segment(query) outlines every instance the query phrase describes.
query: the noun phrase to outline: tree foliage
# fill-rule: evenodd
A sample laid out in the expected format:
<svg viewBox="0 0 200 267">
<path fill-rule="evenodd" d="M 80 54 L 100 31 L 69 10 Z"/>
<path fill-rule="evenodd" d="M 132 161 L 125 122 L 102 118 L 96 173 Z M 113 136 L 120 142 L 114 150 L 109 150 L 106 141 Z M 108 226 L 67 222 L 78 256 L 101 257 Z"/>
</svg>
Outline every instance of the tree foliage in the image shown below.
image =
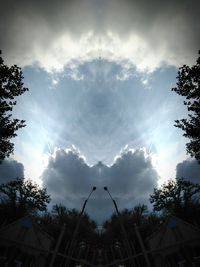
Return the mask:
<svg viewBox="0 0 200 267">
<path fill-rule="evenodd" d="M 78 254 L 80 258 L 86 253 L 90 254 L 93 250 L 98 241 L 97 242 L 98 237 L 95 230 L 96 228 L 96 223 L 90 219 L 86 213 L 82 214 L 78 210 L 74 209 L 67 209 L 64 205 L 60 204 L 55 204 L 57 205 L 53 205 L 51 212 L 45 213 L 41 215 L 39 219 L 40 221 L 40 226 L 52 236 L 53 236 L 56 241 L 65 224 L 65 232 L 64 230 L 62 241 L 59 248 L 59 253 L 66 254 L 72 241 L 73 241 L 73 248 L 74 258 Z M 56 258 L 56 266 L 64 266 L 63 258 Z M 77 231 L 75 235 L 73 234 Z M 73 263 L 70 265 L 71 267 Z"/>
<path fill-rule="evenodd" d="M 184 105 L 186 105 L 189 113 L 188 117 L 180 120 L 175 120 L 175 126 L 182 129 L 185 134 L 182 135 L 190 139 L 190 142 L 186 144 L 186 149 L 189 154 L 194 157 L 200 162 L 200 57 L 197 58 L 196 64 L 191 67 L 184 65 L 179 69 L 177 78 L 178 80 L 177 87 L 171 89 L 178 94 L 185 97 Z M 199 53 L 200 56 L 200 50 Z"/>
<path fill-rule="evenodd" d="M 55 217 L 62 218 L 66 216 L 64 215 L 68 215 L 68 211 L 66 207 L 64 205 L 60 204 L 55 204 L 54 206 L 53 204 L 52 211 L 52 215 Z"/>
<path fill-rule="evenodd" d="M 153 213 L 148 211 L 148 207 L 143 204 L 139 204 L 135 206 L 130 210 L 126 209 L 122 210 L 120 214 L 121 220 L 126 230 L 128 237 L 130 240 L 134 240 L 135 236 L 134 226 L 138 226 L 142 232 L 146 232 L 151 233 L 157 225 L 159 218 L 156 214 Z M 116 213 L 114 213 L 109 220 L 105 221 L 103 226 L 105 230 L 104 235 L 107 240 L 111 240 L 116 239 L 122 242 L 123 238 L 124 240 L 124 235 L 121 228 L 119 217 Z"/>
<path fill-rule="evenodd" d="M 16 104 L 16 97 L 22 94 L 28 90 L 24 85 L 22 81 L 23 79 L 22 71 L 18 66 L 14 65 L 10 67 L 4 64 L 3 58 L 0 55 L 0 162 L 7 157 L 13 152 L 14 148 L 14 144 L 9 140 L 16 136 L 17 130 L 25 126 L 25 120 L 13 119 L 11 113 L 13 108 Z M 1 55 L 1 50 L 0 54 Z"/>
<path fill-rule="evenodd" d="M 0 187 L 0 197 L 1 205 L 3 206 L 7 206 L 11 211 L 21 213 L 19 214 L 26 213 L 36 213 L 39 211 L 46 211 L 47 204 L 50 202 L 50 197 L 47 193 L 45 189 L 40 188 L 36 183 L 34 183 L 30 180 L 15 179 L 5 184 L 1 184 Z"/>
<path fill-rule="evenodd" d="M 200 184 L 195 184 L 189 181 L 182 179 L 178 179 L 174 180 L 170 180 L 166 183 L 165 183 L 159 188 L 155 188 L 153 193 L 150 197 L 150 201 L 153 205 L 154 209 L 154 211 L 161 211 L 167 214 L 173 214 L 178 216 L 183 217 L 187 216 L 187 212 L 194 206 L 199 205 L 200 195 Z"/>
</svg>

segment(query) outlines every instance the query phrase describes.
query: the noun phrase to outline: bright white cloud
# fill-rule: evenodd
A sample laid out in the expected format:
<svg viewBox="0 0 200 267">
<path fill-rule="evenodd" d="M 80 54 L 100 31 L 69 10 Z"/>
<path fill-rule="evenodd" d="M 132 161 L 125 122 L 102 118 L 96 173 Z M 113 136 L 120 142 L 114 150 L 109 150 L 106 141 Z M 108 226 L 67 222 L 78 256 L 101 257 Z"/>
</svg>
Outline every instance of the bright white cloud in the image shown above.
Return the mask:
<svg viewBox="0 0 200 267">
<path fill-rule="evenodd" d="M 155 0 L 150 2 L 148 1 L 132 1 L 128 0 L 122 1 L 118 0 L 104 1 L 90 0 L 82 1 L 78 0 L 74 1 L 59 1 L 59 4 L 54 1 L 43 1 L 42 3 L 37 1 L 22 1 L 19 3 L 13 0 L 8 2 L 4 0 L 1 6 L 0 24 L 4 26 L 0 28 L 0 33 L 1 39 L 0 46 L 4 53 L 8 63 L 16 63 L 22 66 L 32 65 L 36 65 L 44 69 L 49 72 L 61 72 L 66 65 L 73 70 L 71 78 L 80 79 L 80 75 L 77 76 L 77 67 L 86 62 L 101 58 L 120 64 L 125 69 L 120 79 L 126 79 L 131 75 L 130 70 L 136 67 L 137 71 L 142 72 L 151 72 L 164 65 L 180 66 L 184 63 L 193 63 L 199 48 L 199 36 L 198 36 L 200 21 L 198 12 L 199 6 L 199 1 L 194 0 L 190 1 L 171 1 L 163 2 Z"/>
</svg>

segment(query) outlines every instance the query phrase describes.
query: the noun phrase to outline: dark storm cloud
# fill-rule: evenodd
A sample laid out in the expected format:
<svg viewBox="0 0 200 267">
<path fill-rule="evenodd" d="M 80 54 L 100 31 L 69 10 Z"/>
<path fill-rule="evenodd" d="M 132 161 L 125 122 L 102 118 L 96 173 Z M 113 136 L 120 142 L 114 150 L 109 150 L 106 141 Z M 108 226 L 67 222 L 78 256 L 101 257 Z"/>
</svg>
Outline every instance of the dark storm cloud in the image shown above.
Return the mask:
<svg viewBox="0 0 200 267">
<path fill-rule="evenodd" d="M 64 199 L 66 196 L 72 199 L 78 197 L 84 196 L 87 191 L 90 190 L 91 181 L 90 178 L 90 171 L 89 167 L 85 162 L 83 158 L 81 158 L 77 152 L 69 150 L 70 151 L 65 151 L 60 149 L 55 152 L 55 157 L 50 157 L 48 165 L 43 174 L 43 180 L 44 186 L 47 186 L 49 192 L 53 191 L 54 197 Z"/>
<path fill-rule="evenodd" d="M 177 164 L 176 171 L 176 177 L 179 178 L 184 178 L 191 181 L 195 183 L 200 183 L 200 163 L 199 165 L 198 161 L 191 159 L 187 159 L 189 160 L 185 160 L 182 162 Z"/>
<path fill-rule="evenodd" d="M 31 65 L 37 63 L 46 70 L 61 69 L 72 60 L 76 60 L 80 63 L 98 58 L 100 54 L 106 59 L 124 64 L 124 60 L 136 65 L 138 69 L 145 70 L 153 70 L 163 64 L 179 66 L 180 64 L 193 62 L 199 48 L 200 38 L 199 32 L 200 28 L 200 20 L 199 16 L 200 2 L 197 0 L 188 1 L 184 0 L 172 1 L 174 0 L 162 1 L 155 0 L 151 1 L 121 0 L 102 1 L 98 0 L 38 1 L 24 1 L 4 0 L 1 3 L 0 20 L 0 46 L 9 62 L 15 62 L 22 65 Z M 125 69 L 129 68 L 127 64 Z"/>
<path fill-rule="evenodd" d="M 0 183 L 6 183 L 14 179 L 19 178 L 23 178 L 24 176 L 24 168 L 23 164 L 18 162 L 15 160 L 4 160 L 0 166 Z"/>
<path fill-rule="evenodd" d="M 89 166 L 76 150 L 71 150 L 65 151 L 60 149 L 55 152 L 54 157 L 50 157 L 48 165 L 42 176 L 43 184 L 51 195 L 54 203 L 62 203 L 70 208 L 74 207 L 80 209 L 85 199 L 91 190 L 93 186 L 97 186 L 97 190 L 93 195 L 92 199 L 88 202 L 87 209 L 91 216 L 101 220 L 110 215 L 114 210 L 111 202 L 103 188 L 105 185 L 109 188 L 113 196 L 116 200 L 120 208 L 130 208 L 139 203 L 147 203 L 150 193 L 152 193 L 154 187 L 157 185 L 158 175 L 152 165 L 150 156 L 147 156 L 144 150 L 139 150 L 134 151 L 130 150 L 124 150 L 111 166 L 107 166 L 100 162 L 93 166 Z"/>
<path fill-rule="evenodd" d="M 105 181 L 108 186 L 113 190 L 116 196 L 123 199 L 123 195 L 125 198 L 133 200 L 137 202 L 138 200 L 145 201 L 148 195 L 153 189 L 156 186 L 158 175 L 155 169 L 153 168 L 150 156 L 146 156 L 145 151 L 141 149 L 138 149 L 134 151 L 126 149 L 128 150 L 123 151 L 121 155 L 117 158 L 114 164 L 109 167 L 105 173 Z"/>
</svg>

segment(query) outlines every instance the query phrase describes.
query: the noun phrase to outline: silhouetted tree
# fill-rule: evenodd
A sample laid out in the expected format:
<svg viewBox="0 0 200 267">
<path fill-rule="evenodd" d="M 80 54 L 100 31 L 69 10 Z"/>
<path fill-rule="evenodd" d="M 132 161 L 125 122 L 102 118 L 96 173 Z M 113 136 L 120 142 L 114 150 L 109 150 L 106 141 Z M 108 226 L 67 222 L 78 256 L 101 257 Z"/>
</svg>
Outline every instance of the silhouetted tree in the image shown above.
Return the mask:
<svg viewBox="0 0 200 267">
<path fill-rule="evenodd" d="M 186 149 L 189 154 L 194 157 L 200 162 L 200 56 L 198 58 L 195 65 L 191 67 L 184 65 L 179 69 L 177 78 L 178 80 L 177 87 L 171 89 L 178 94 L 185 97 L 184 105 L 186 105 L 188 110 L 189 114 L 187 119 L 176 120 L 175 126 L 182 129 L 185 133 L 182 135 L 190 139 L 190 142 L 186 144 Z M 199 53 L 200 55 L 200 50 Z"/>
<path fill-rule="evenodd" d="M 61 218 L 65 216 L 66 215 L 68 215 L 68 211 L 66 207 L 64 205 L 60 204 L 55 204 L 54 206 L 53 204 L 52 211 L 52 215 L 55 217 Z"/>
<path fill-rule="evenodd" d="M 148 210 L 147 206 L 143 204 L 138 204 L 140 205 L 135 206 L 132 211 L 132 217 L 135 223 L 135 224 L 140 225 L 141 225 L 144 220 L 145 220 L 148 215 Z"/>
<path fill-rule="evenodd" d="M 22 94 L 29 89 L 25 88 L 23 82 L 22 83 L 23 78 L 21 69 L 18 66 L 14 65 L 10 67 L 4 64 L 3 58 L 0 55 L 0 162 L 7 157 L 13 152 L 14 148 L 14 144 L 9 140 L 16 136 L 17 130 L 25 126 L 25 120 L 13 119 L 11 113 L 13 108 L 16 104 L 16 97 Z M 1 50 L 0 54 L 1 55 Z"/>
<path fill-rule="evenodd" d="M 196 207 L 200 207 L 199 203 L 200 197 L 200 184 L 195 184 L 189 181 L 182 179 L 177 179 L 175 180 L 170 180 L 166 183 L 165 183 L 159 188 L 155 188 L 153 193 L 150 197 L 150 201 L 153 205 L 154 209 L 154 211 L 160 211 L 165 213 L 163 214 L 172 214 L 187 219 L 188 216 L 187 216 L 191 209 L 192 208 Z"/>
<path fill-rule="evenodd" d="M 94 221 L 92 221 L 86 213 L 80 215 L 80 211 L 73 209 L 67 209 L 63 204 L 57 204 L 52 207 L 52 211 L 44 214 L 38 218 L 40 222 L 40 226 L 52 236 L 56 241 L 64 225 L 66 226 L 61 243 L 59 248 L 59 252 L 68 256 L 70 244 L 71 244 L 73 240 L 73 248 L 72 252 L 75 257 L 82 258 L 87 258 L 88 262 L 93 259 L 88 255 L 93 252 L 95 245 L 97 242 L 96 225 Z M 66 260 L 61 257 L 57 257 L 56 260 L 55 266 L 65 266 Z M 76 228 L 78 222 L 80 222 L 78 229 L 78 231 L 74 237 L 74 232 Z M 69 266 L 73 266 L 74 262 Z"/>
<path fill-rule="evenodd" d="M 134 233 L 134 226 L 136 225 L 140 227 L 141 226 L 146 223 L 147 219 L 149 215 L 150 214 L 146 205 L 142 204 L 138 204 L 131 210 L 125 209 L 120 213 L 121 221 L 122 221 L 127 232 L 128 237 L 131 239 Z M 119 216 L 114 213 L 109 220 L 105 221 L 104 223 L 104 227 L 106 231 L 107 232 L 104 233 L 109 234 L 109 240 L 111 235 L 113 237 L 110 239 L 124 239 L 123 233 L 120 225 Z"/>
<path fill-rule="evenodd" d="M 143 241 L 146 246 L 145 240 L 148 236 L 154 232 L 157 228 L 160 222 L 160 218 L 155 214 L 149 212 L 146 205 L 140 204 L 136 206 L 131 210 L 124 209 L 126 210 L 121 211 L 120 216 L 126 232 L 126 236 L 123 234 L 119 219 L 120 219 L 118 215 L 114 214 L 111 217 L 111 218 L 104 223 L 104 227 L 105 231 L 104 231 L 101 239 L 104 246 L 109 253 L 111 253 L 107 255 L 110 256 L 111 261 L 114 259 L 113 254 L 117 258 L 121 256 L 125 258 L 127 257 L 127 245 L 125 245 L 125 239 L 127 238 L 129 244 L 131 248 L 131 253 L 134 255 L 141 252 L 141 248 L 135 229 L 136 224 L 138 229 L 138 230 Z M 135 259 L 135 266 L 146 266 L 146 265 L 142 257 Z M 132 266 L 128 262 L 124 262 L 124 266 Z"/>
<path fill-rule="evenodd" d="M 36 183 L 34 183 L 30 180 L 17 179 L 4 184 L 0 184 L 0 203 L 1 213 L 3 212 L 6 218 L 10 216 L 14 218 L 19 217 L 26 214 L 35 214 L 40 211 L 46 211 L 47 205 L 50 201 L 50 197 L 47 193 L 45 189 L 40 188 Z M 11 218 L 7 218 L 10 220 Z"/>
</svg>

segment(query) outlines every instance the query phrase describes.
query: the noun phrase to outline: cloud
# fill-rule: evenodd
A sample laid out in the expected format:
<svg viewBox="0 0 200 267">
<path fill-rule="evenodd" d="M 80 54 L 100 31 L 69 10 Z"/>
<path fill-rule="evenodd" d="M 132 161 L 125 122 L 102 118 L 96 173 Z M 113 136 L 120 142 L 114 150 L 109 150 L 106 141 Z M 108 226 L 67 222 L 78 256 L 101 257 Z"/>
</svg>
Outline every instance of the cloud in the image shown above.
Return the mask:
<svg viewBox="0 0 200 267">
<path fill-rule="evenodd" d="M 136 202 L 142 202 L 147 200 L 148 195 L 153 189 L 156 185 L 157 179 L 158 179 L 158 175 L 155 169 L 153 168 L 151 160 L 151 156 L 146 154 L 146 151 L 143 149 L 132 150 L 126 147 L 117 158 L 116 156 L 115 162 L 109 167 L 105 173 L 105 178 L 104 182 L 115 192 L 116 197 L 123 199 L 124 195 L 127 200 L 127 205 L 130 200 Z"/>
<path fill-rule="evenodd" d="M 179 178 L 184 178 L 191 181 L 195 183 L 200 183 L 200 163 L 199 165 L 198 161 L 191 159 L 187 159 L 182 162 L 177 164 L 176 169 L 176 177 Z"/>
<path fill-rule="evenodd" d="M 23 164 L 15 160 L 10 159 L 8 160 L 4 160 L 0 166 L 0 183 L 6 183 L 16 178 L 23 178 L 24 176 L 24 168 Z"/>
<path fill-rule="evenodd" d="M 94 218 L 101 221 L 110 215 L 114 210 L 113 204 L 109 197 L 103 189 L 104 186 L 107 186 L 115 199 L 120 209 L 127 208 L 131 208 L 136 204 L 148 202 L 149 194 L 152 193 L 154 187 L 157 185 L 158 175 L 151 162 L 151 156 L 146 154 L 145 150 L 139 149 L 134 151 L 127 148 L 121 152 L 112 165 L 108 166 L 100 162 L 93 166 L 89 166 L 86 161 L 74 147 L 72 150 L 57 149 L 53 155 L 49 157 L 48 165 L 42 175 L 43 185 L 51 196 L 54 203 L 63 203 L 69 208 L 76 208 L 80 209 L 93 186 L 97 186 L 97 190 L 93 193 L 92 199 L 87 203 L 87 212 Z"/>
<path fill-rule="evenodd" d="M 62 0 L 58 3 L 55 1 L 27 1 L 23 0 L 19 2 L 12 0 L 8 1 L 4 0 L 1 4 L 0 29 L 0 46 L 9 63 L 16 63 L 22 66 L 33 65 L 37 65 L 48 71 L 63 71 L 66 65 L 72 70 L 72 77 L 77 78 L 77 67 L 85 62 L 91 61 L 100 57 L 106 60 L 114 62 L 123 66 L 123 79 L 128 78 L 135 69 L 141 72 L 150 72 L 164 65 L 180 66 L 184 63 L 192 64 L 199 48 L 200 39 L 198 34 L 200 25 L 200 20 L 198 11 L 200 6 L 199 1 L 195 0 L 190 1 L 182 0 L 175 1 L 171 0 L 165 2 L 156 0 L 151 1 L 115 0 L 108 1 L 90 0 L 80 1 L 82 0 Z"/>
</svg>

